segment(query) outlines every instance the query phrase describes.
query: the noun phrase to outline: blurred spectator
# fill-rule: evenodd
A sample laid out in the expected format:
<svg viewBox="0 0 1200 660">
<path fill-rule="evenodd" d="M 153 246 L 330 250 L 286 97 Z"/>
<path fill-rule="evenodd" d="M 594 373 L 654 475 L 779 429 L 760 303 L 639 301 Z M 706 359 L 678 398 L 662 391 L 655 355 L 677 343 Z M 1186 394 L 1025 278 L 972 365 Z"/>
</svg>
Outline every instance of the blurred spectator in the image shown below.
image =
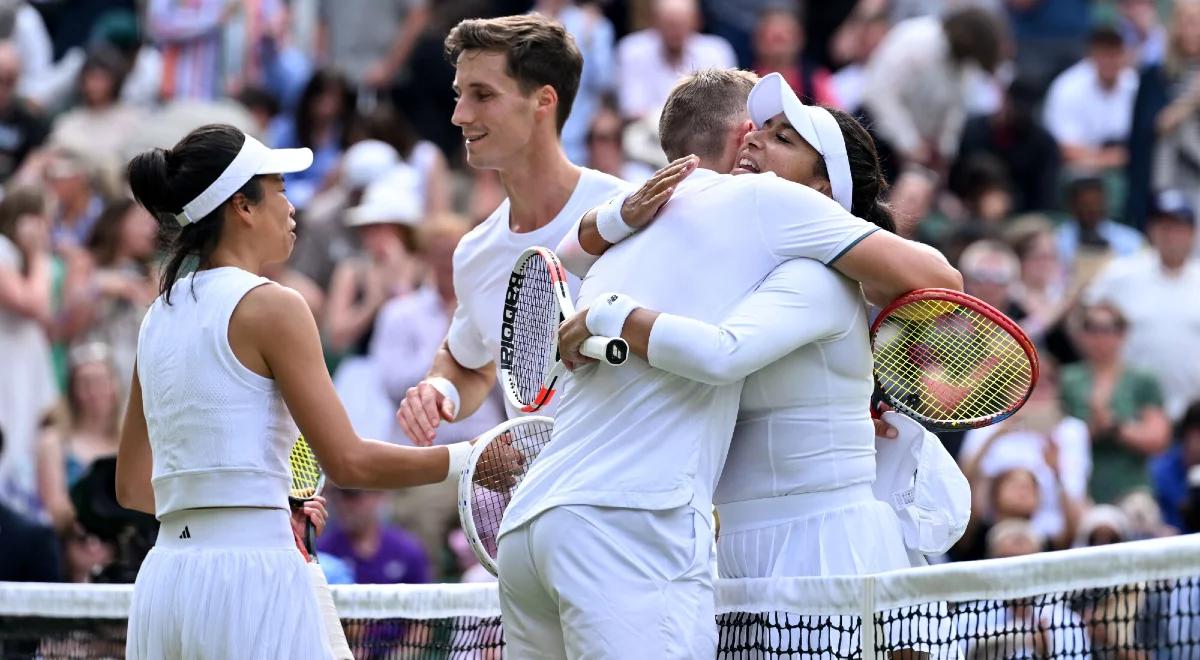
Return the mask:
<svg viewBox="0 0 1200 660">
<path fill-rule="evenodd" d="M 312 74 L 313 65 L 310 56 L 295 46 L 290 38 L 291 16 L 287 2 L 283 0 L 258 0 L 245 3 L 224 32 L 223 51 L 226 69 L 223 75 L 226 92 L 234 96 L 247 87 L 263 86 L 270 90 L 288 111 L 294 111 L 304 87 Z"/>
<path fill-rule="evenodd" d="M 1176 0 L 1169 26 L 1167 53 L 1162 63 L 1148 66 L 1142 71 L 1135 102 L 1129 141 L 1128 193 L 1126 200 L 1126 223 L 1142 229 L 1153 204 L 1153 158 L 1158 136 L 1169 132 L 1200 109 L 1200 84 L 1195 84 L 1195 75 L 1200 69 L 1200 0 Z"/>
<path fill-rule="evenodd" d="M 1167 39 L 1166 32 L 1160 20 L 1158 5 L 1155 0 L 1118 0 L 1117 5 L 1119 12 L 1117 27 L 1127 46 L 1134 55 L 1134 65 L 1138 66 L 1160 64 L 1165 55 Z"/>
<path fill-rule="evenodd" d="M 1053 137 L 1038 123 L 1034 109 L 1039 101 L 1036 91 L 1024 80 L 1016 80 L 1008 87 L 996 113 L 969 118 L 964 128 L 956 164 L 950 174 L 951 182 L 963 177 L 962 167 L 978 154 L 991 154 L 1003 163 L 1012 180 L 1015 212 L 1024 212 L 1050 209 L 1057 206 L 1059 173 L 1061 164 L 1059 148 Z"/>
<path fill-rule="evenodd" d="M 56 149 L 46 155 L 42 175 L 48 186 L 54 211 L 51 230 L 52 246 L 59 251 L 85 247 L 90 240 L 93 230 L 106 205 L 98 185 L 98 175 L 93 164 L 84 156 L 72 150 Z"/>
<path fill-rule="evenodd" d="M 417 41 L 430 19 L 430 3 L 426 0 L 320 0 L 320 21 L 318 27 L 318 40 L 321 62 L 349 78 L 359 91 L 384 89 L 391 86 L 404 69 Z"/>
<path fill-rule="evenodd" d="M 50 36 L 40 13 L 30 3 L 23 0 L 8 0 L 0 5 L 0 38 L 9 41 L 14 44 L 19 54 L 18 60 L 21 67 L 21 74 L 16 92 L 24 98 L 40 99 L 41 84 L 52 68 L 54 57 Z"/>
<path fill-rule="evenodd" d="M 68 388 L 66 393 L 67 417 L 63 424 L 45 430 L 40 438 L 37 462 L 38 488 L 43 506 L 55 528 L 63 535 L 70 534 L 77 520 L 70 498 L 69 490 L 97 458 L 116 455 L 118 447 L 118 425 L 123 408 L 120 397 L 120 389 L 107 345 L 96 343 L 79 345 L 70 352 Z"/>
<path fill-rule="evenodd" d="M 47 414 L 56 403 L 58 394 L 46 332 L 51 316 L 51 257 L 45 195 L 38 189 L 18 187 L 8 191 L 0 203 L 0 346 L 4 347 L 4 367 L 0 375 L 0 427 L 6 438 L 6 449 L 0 456 L 0 500 L 17 513 L 29 515 L 39 510 L 35 467 L 37 436 Z"/>
<path fill-rule="evenodd" d="M 162 49 L 164 64 L 160 95 L 166 99 L 182 99 L 213 100 L 224 92 L 221 64 L 223 32 L 243 3 L 226 0 L 194 0 L 184 3 L 173 0 L 149 0 L 145 10 L 149 35 Z"/>
<path fill-rule="evenodd" d="M 482 566 L 470 546 L 465 534 L 461 528 L 456 525 L 447 533 L 447 543 L 452 555 L 462 583 L 496 582 L 496 578 Z"/>
<path fill-rule="evenodd" d="M 1164 522 L 1183 533 L 1200 533 L 1200 401 L 1196 401 L 1188 407 L 1178 425 L 1174 444 L 1164 453 L 1152 460 L 1150 468 L 1155 497 L 1162 511 Z"/>
<path fill-rule="evenodd" d="M 253 118 L 254 124 L 252 134 L 259 135 L 267 135 L 274 120 L 279 116 L 281 109 L 279 101 L 271 92 L 264 88 L 253 86 L 248 86 L 240 90 L 236 96 L 237 101 L 248 111 Z"/>
<path fill-rule="evenodd" d="M 1046 99 L 1044 113 L 1045 126 L 1058 142 L 1066 166 L 1090 171 L 1123 168 L 1128 160 L 1127 144 L 1138 83 L 1137 72 L 1130 66 L 1128 54 L 1121 36 L 1114 28 L 1105 26 L 1094 29 L 1088 41 L 1088 56 L 1061 73 L 1050 86 Z"/>
<path fill-rule="evenodd" d="M 1000 310 L 1013 319 L 1019 321 L 1027 314 L 1018 304 L 1010 291 L 1020 275 L 1020 264 L 1016 256 L 1009 247 L 1000 241 L 985 239 L 971 244 L 964 250 L 958 262 L 958 266 L 963 276 L 965 292 L 978 298 Z"/>
<path fill-rule="evenodd" d="M 587 158 L 586 137 L 593 119 L 602 107 L 602 99 L 613 91 L 615 70 L 613 25 L 594 4 L 589 2 L 582 6 L 571 0 L 536 0 L 532 11 L 558 20 L 573 37 L 583 59 L 583 67 L 577 93 L 573 102 L 571 112 L 561 132 L 564 151 L 573 163 L 583 165 Z M 446 207 L 432 212 L 448 211 Z"/>
<path fill-rule="evenodd" d="M 1022 556 L 1041 552 L 1045 547 L 1045 539 L 1025 520 L 1013 518 L 1003 520 L 989 530 L 986 539 L 986 557 L 992 559 Z"/>
<path fill-rule="evenodd" d="M 1066 272 L 1058 255 L 1055 236 L 1051 224 L 1046 219 L 1038 218 L 1027 222 L 1010 239 L 1015 253 L 1020 263 L 1020 277 L 1010 289 L 1015 300 L 1026 313 L 1021 322 L 1022 327 L 1037 344 L 1057 326 L 1071 303 L 1067 287 Z"/>
<path fill-rule="evenodd" d="M 89 52 L 79 75 L 78 84 L 80 104 L 54 120 L 48 142 L 52 145 L 77 152 L 105 170 L 115 172 L 122 168 L 128 144 L 144 122 L 143 112 L 121 100 L 120 93 L 127 71 L 128 64 L 119 52 L 110 46 L 99 46 Z"/>
<path fill-rule="evenodd" d="M 888 33 L 892 25 L 884 8 L 865 9 L 866 5 L 879 4 L 867 1 L 859 3 L 855 10 L 841 25 L 833 36 L 830 46 L 834 61 L 841 66 L 831 75 L 834 94 L 844 110 L 856 115 L 862 107 L 866 80 L 867 64 Z"/>
<path fill-rule="evenodd" d="M 158 245 L 159 231 L 157 220 L 127 197 L 110 203 L 99 217 L 87 245 L 91 267 L 69 269 L 64 287 L 68 293 L 69 327 L 59 330 L 68 338 L 90 343 L 106 345 L 122 394 L 119 401 L 124 402 L 126 391 L 132 379 L 141 320 L 150 304 L 158 294 L 158 273 L 154 259 Z"/>
<path fill-rule="evenodd" d="M 1058 400 L 1057 370 L 1048 362 L 1043 362 L 1043 370 L 1031 398 L 1024 407 L 1010 418 L 996 425 L 967 432 L 958 458 L 972 485 L 983 512 L 992 512 L 993 520 L 1011 517 L 1028 519 L 1036 531 L 1049 540 L 1052 547 L 1062 549 L 1069 547 L 1074 539 L 1081 512 L 1086 503 L 1088 478 L 1091 470 L 1091 447 L 1086 424 L 1082 420 L 1064 415 Z M 1037 488 L 1037 505 L 1030 510 L 1024 504 L 1030 476 Z M 969 543 L 961 550 L 968 556 L 978 555 L 982 548 L 971 549 Z M 979 544 L 987 529 L 975 529 L 979 536 L 973 541 Z"/>
<path fill-rule="evenodd" d="M 1060 260 L 1067 268 L 1073 268 L 1081 251 L 1086 250 L 1122 257 L 1133 255 L 1143 247 L 1145 242 L 1141 233 L 1134 229 L 1111 220 L 1108 214 L 1108 197 L 1104 181 L 1100 177 L 1080 176 L 1069 184 L 1067 190 L 1067 210 L 1071 216 L 1059 226 L 1057 232 L 1057 242 Z"/>
<path fill-rule="evenodd" d="M 48 130 L 47 121 L 19 94 L 20 62 L 18 51 L 11 41 L 0 41 L 0 181 L 6 181 L 16 172 L 30 152 L 45 140 Z"/>
<path fill-rule="evenodd" d="M 1200 399 L 1200 305 L 1193 304 L 1200 289 L 1200 261 L 1192 250 L 1196 234 L 1194 211 L 1184 196 L 1176 191 L 1168 191 L 1159 196 L 1147 230 L 1153 250 L 1114 262 L 1099 274 L 1085 295 L 1089 301 L 1104 301 L 1117 307 L 1129 321 L 1128 343 L 1125 349 L 1125 358 L 1130 364 L 1150 372 L 1161 386 L 1166 410 L 1171 419 L 1179 419 L 1189 402 Z"/>
<path fill-rule="evenodd" d="M 617 87 L 622 115 L 628 119 L 637 119 L 658 110 L 665 101 L 670 91 L 681 77 L 700 69 L 716 67 L 721 68 L 736 66 L 736 58 L 732 49 L 724 39 L 715 36 L 699 34 L 700 13 L 695 0 L 653 0 L 654 21 L 653 27 L 633 33 L 621 39 L 617 46 Z"/>
<path fill-rule="evenodd" d="M 1102 303 L 1086 306 L 1081 310 L 1078 343 L 1085 361 L 1062 367 L 1060 390 L 1065 413 L 1087 422 L 1093 449 L 1093 468 L 1088 492 L 1097 503 L 1112 503 L 1134 489 L 1149 487 L 1147 460 L 1167 448 L 1169 442 L 1170 426 L 1162 405 L 1162 392 L 1158 382 L 1149 374 L 1126 365 L 1121 356 L 1127 326 L 1125 317 L 1111 304 Z"/>
<path fill-rule="evenodd" d="M 353 566 L 356 584 L 429 583 L 429 567 L 427 553 L 417 539 L 403 529 L 382 522 L 385 493 L 378 491 L 361 491 L 332 488 L 329 495 L 331 509 L 330 522 L 318 541 L 320 551 L 343 559 Z"/>
<path fill-rule="evenodd" d="M 1000 62 L 1003 30 L 995 16 L 980 8 L 954 10 L 941 19 L 933 17 L 911 19 L 894 26 L 867 64 L 867 77 L 864 93 L 864 107 L 874 125 L 883 151 L 894 157 L 893 170 L 907 163 L 922 164 L 940 173 L 945 171 L 958 149 L 967 112 L 966 99 L 968 78 L 974 66 L 991 74 Z"/>
<path fill-rule="evenodd" d="M 61 562 L 58 542 L 53 530 L 20 513 L 0 496 L 0 547 L 5 548 L 4 556 L 0 560 L 0 582 L 59 582 L 62 578 Z M 0 428 L 0 465 L 6 455 L 3 428 Z"/>
<path fill-rule="evenodd" d="M 755 57 L 753 69 L 760 77 L 775 72 L 780 73 L 802 101 L 808 104 L 839 106 L 838 100 L 834 92 L 830 72 L 804 57 L 805 31 L 797 11 L 776 7 L 769 7 L 760 13 L 754 36 Z"/>
<path fill-rule="evenodd" d="M 382 105 L 361 119 L 353 129 L 354 138 L 380 140 L 392 146 L 398 154 L 400 161 L 411 168 L 416 177 L 415 185 L 419 195 L 418 202 L 426 215 L 451 211 L 451 179 L 446 159 L 434 143 L 422 137 L 404 114 L 386 105 Z"/>
<path fill-rule="evenodd" d="M 411 295 L 389 301 L 379 310 L 369 352 L 377 362 L 393 413 L 409 388 L 424 378 L 446 334 L 456 302 L 453 280 L 453 253 L 458 243 L 468 230 L 467 222 L 456 216 L 443 215 L 427 219 L 417 230 L 417 256 L 424 262 L 428 275 L 421 287 Z M 409 489 L 393 494 L 391 519 L 418 536 L 428 548 L 440 548 L 444 545 L 446 520 L 456 518 L 456 484 L 442 483 Z M 505 413 L 499 390 L 495 389 L 474 414 L 459 421 L 439 426 L 435 442 L 441 444 L 470 440 L 505 419 Z M 407 445 L 410 441 L 397 427 L 391 439 Z"/>
<path fill-rule="evenodd" d="M 318 70 L 310 79 L 303 92 L 294 116 L 282 116 L 277 118 L 270 132 L 270 145 L 275 148 L 308 147 L 314 152 L 313 164 L 308 170 L 288 175 L 288 199 L 298 209 L 304 209 L 311 198 L 326 187 L 327 181 L 340 158 L 347 143 L 346 136 L 354 110 L 354 97 L 348 79 L 332 70 Z"/>
<path fill-rule="evenodd" d="M 897 232 L 907 238 L 915 239 L 925 221 L 932 213 L 938 190 L 938 180 L 936 174 L 925 168 L 917 166 L 907 168 L 901 173 L 896 182 L 889 190 L 888 201 L 896 218 Z"/>
<path fill-rule="evenodd" d="M 1033 81 L 1038 90 L 1045 90 L 1053 78 L 1082 57 L 1087 33 L 1090 26 L 1090 0 L 1005 0 L 1015 40 L 1017 76 Z"/>
<path fill-rule="evenodd" d="M 1109 504 L 1098 504 L 1086 512 L 1082 520 L 1073 547 L 1089 547 L 1112 544 L 1132 540 L 1128 518 L 1122 510 L 1116 506 Z"/>
<path fill-rule="evenodd" d="M 588 151 L 586 163 L 588 167 L 615 176 L 631 183 L 640 184 L 655 172 L 649 165 L 627 158 L 623 144 L 623 123 L 615 107 L 609 104 L 603 104 L 597 111 L 588 130 L 586 142 Z"/>
<path fill-rule="evenodd" d="M 92 30 L 91 43 L 109 44 L 120 53 L 127 65 L 123 83 L 120 88 L 120 97 L 123 102 L 140 107 L 157 106 L 161 89 L 164 62 L 161 54 L 154 45 L 147 43 L 137 16 L 132 10 L 113 9 L 101 14 Z M 55 68 L 64 68 L 61 62 Z"/>
</svg>

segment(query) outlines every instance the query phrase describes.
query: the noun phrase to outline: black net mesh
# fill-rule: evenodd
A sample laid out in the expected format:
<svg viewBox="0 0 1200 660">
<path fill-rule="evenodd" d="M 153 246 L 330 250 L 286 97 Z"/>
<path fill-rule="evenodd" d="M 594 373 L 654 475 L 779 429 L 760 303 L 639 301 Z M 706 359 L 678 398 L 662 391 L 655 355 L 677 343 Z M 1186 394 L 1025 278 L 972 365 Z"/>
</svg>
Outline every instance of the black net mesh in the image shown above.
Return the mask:
<svg viewBox="0 0 1200 660">
<path fill-rule="evenodd" d="M 974 600 L 937 602 L 876 612 L 873 627 L 875 657 L 916 657 L 1008 660 L 1018 658 L 1111 658 L 1155 660 L 1200 658 L 1200 578 L 1139 581 L 1004 600 Z M 371 617 L 343 619 L 348 641 L 358 659 L 500 659 L 504 643 L 499 616 L 462 616 L 428 619 Z M 765 613 L 732 612 L 718 616 L 720 659 L 788 658 L 862 658 L 862 629 L 857 615 L 811 616 L 782 611 Z M 123 658 L 125 626 L 123 620 L 66 616 L 0 616 L 0 658 Z"/>
</svg>

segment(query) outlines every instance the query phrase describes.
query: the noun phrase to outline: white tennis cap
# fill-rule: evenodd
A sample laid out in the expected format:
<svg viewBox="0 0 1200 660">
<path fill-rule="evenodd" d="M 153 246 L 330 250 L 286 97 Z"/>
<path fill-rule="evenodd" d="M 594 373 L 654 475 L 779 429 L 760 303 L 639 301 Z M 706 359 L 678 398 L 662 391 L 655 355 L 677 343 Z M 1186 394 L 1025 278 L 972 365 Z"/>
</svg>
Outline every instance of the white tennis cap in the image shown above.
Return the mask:
<svg viewBox="0 0 1200 660">
<path fill-rule="evenodd" d="M 347 184 L 353 188 L 363 188 L 386 173 L 400 161 L 400 156 L 396 149 L 389 144 L 378 140 L 364 140 L 354 144 L 347 149 L 343 157 L 343 175 Z"/>
<path fill-rule="evenodd" d="M 412 167 L 400 163 L 368 185 L 364 191 L 361 204 L 348 210 L 345 222 L 350 227 L 377 224 L 393 224 L 414 226 L 420 223 L 422 216 L 422 196 L 417 186 L 417 176 Z"/>
<path fill-rule="evenodd" d="M 283 149 L 270 149 L 253 137 L 247 134 L 239 152 L 218 178 L 194 199 L 184 205 L 182 212 L 175 214 L 177 221 L 184 226 L 201 220 L 231 197 L 255 176 L 267 174 L 283 174 L 302 171 L 311 166 L 313 159 L 312 151 L 307 148 Z"/>
<path fill-rule="evenodd" d="M 771 118 L 782 113 L 801 137 L 823 157 L 830 180 L 833 198 L 849 212 L 852 206 L 853 187 L 844 138 L 835 118 L 825 108 L 804 105 L 779 73 L 772 73 L 760 79 L 750 92 L 747 102 L 747 110 L 755 126 L 760 128 Z"/>
</svg>

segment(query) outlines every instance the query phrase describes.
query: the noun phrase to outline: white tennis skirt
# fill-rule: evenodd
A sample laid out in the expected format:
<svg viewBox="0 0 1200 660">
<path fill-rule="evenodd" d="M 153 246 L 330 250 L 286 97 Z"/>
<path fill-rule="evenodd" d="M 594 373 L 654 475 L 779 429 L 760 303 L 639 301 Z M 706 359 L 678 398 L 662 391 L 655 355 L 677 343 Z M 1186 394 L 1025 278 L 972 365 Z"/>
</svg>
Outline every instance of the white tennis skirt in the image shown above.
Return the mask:
<svg viewBox="0 0 1200 660">
<path fill-rule="evenodd" d="M 899 519 L 891 507 L 875 498 L 869 484 L 856 484 L 838 489 L 721 504 L 717 508 L 720 524 L 717 546 L 719 575 L 724 578 L 827 576 L 870 574 L 912 566 L 904 543 Z"/>
<path fill-rule="evenodd" d="M 305 560 L 296 547 L 289 521 L 289 512 L 282 509 L 223 508 L 188 510 L 164 517 L 157 541 L 142 565 L 136 579 L 129 621 L 126 655 L 127 659 L 329 659 L 332 655 Z"/>
</svg>

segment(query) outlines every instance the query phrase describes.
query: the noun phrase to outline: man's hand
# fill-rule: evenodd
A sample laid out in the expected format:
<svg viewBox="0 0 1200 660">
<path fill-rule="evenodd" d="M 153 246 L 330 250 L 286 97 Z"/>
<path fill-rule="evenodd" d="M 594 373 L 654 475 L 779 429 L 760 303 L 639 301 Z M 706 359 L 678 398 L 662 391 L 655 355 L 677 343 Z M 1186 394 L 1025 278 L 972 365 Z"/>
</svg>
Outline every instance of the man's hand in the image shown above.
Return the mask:
<svg viewBox="0 0 1200 660">
<path fill-rule="evenodd" d="M 675 187 L 697 167 L 700 159 L 692 154 L 678 159 L 658 171 L 645 182 L 639 190 L 627 197 L 621 208 L 621 216 L 626 224 L 636 229 L 641 229 L 650 223 L 673 194 Z"/>
<path fill-rule="evenodd" d="M 415 386 L 408 389 L 397 413 L 397 421 L 410 440 L 417 446 L 431 446 L 436 436 L 436 430 L 442 420 L 453 422 L 456 417 L 453 402 L 427 381 L 422 381 Z"/>
<path fill-rule="evenodd" d="M 574 370 L 577 366 L 598 361 L 580 353 L 581 344 L 592 335 L 586 324 L 588 307 L 577 311 L 575 315 L 560 324 L 558 337 L 560 358 L 567 369 Z"/>
</svg>

